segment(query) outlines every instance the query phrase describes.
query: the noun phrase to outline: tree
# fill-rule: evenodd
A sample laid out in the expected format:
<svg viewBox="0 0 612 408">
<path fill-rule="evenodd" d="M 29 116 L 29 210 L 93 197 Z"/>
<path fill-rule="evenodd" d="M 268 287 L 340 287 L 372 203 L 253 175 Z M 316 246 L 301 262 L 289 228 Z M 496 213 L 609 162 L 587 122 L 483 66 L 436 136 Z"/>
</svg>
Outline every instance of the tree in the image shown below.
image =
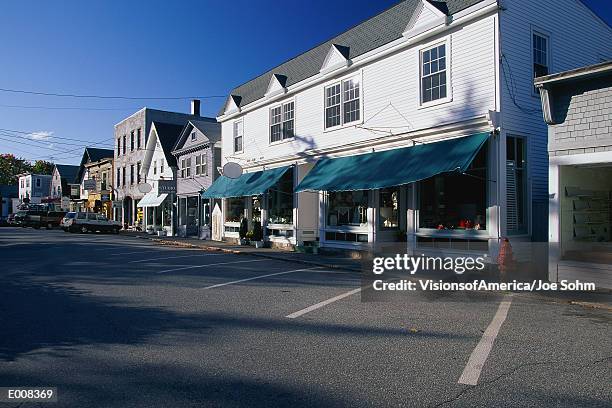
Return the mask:
<svg viewBox="0 0 612 408">
<path fill-rule="evenodd" d="M 17 175 L 31 170 L 32 168 L 31 164 L 22 158 L 17 158 L 12 154 L 0 154 L 0 185 L 14 185 L 18 183 Z"/>
<path fill-rule="evenodd" d="M 53 173 L 54 165 L 54 163 L 42 160 L 37 160 L 32 167 L 32 172 L 37 174 L 41 174 L 50 175 Z"/>
</svg>

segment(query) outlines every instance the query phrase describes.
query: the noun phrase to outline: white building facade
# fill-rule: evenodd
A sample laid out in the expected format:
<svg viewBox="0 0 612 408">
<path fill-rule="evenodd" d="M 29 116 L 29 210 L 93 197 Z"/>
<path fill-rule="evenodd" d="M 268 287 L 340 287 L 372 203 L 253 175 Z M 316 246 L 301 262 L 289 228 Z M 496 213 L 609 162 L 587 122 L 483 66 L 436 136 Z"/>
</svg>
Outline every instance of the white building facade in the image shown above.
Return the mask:
<svg viewBox="0 0 612 408">
<path fill-rule="evenodd" d="M 523 0 L 489 1 L 403 2 L 233 90 L 217 119 L 222 123 L 223 162 L 237 162 L 246 172 L 236 183 L 248 184 L 246 178 L 271 179 L 252 195 L 240 196 L 240 189 L 218 189 L 216 198 L 223 197 L 224 238 L 236 238 L 240 218 L 262 223 L 267 240 L 280 245 L 298 245 L 317 241 L 321 247 L 366 250 L 376 243 L 407 240 L 409 249 L 438 248 L 485 251 L 495 256 L 502 236 L 519 241 L 546 237 L 546 221 L 533 221 L 547 213 L 546 126 L 542 123 L 538 92 L 533 88 L 533 77 L 553 68 L 586 64 L 611 53 L 612 31 L 583 4 L 574 0 L 532 2 Z M 416 165 L 411 173 L 398 162 L 379 163 L 391 156 L 378 154 L 402 148 Z M 449 172 L 442 164 L 451 149 L 467 149 L 459 171 Z M 573 25 L 587 31 L 591 39 L 586 47 L 570 35 L 566 27 Z M 473 143 L 482 134 L 488 134 L 484 143 Z M 345 157 L 359 157 L 354 160 L 331 163 Z M 325 166 L 335 170 L 328 175 L 321 171 Z M 399 178 L 383 176 L 386 170 Z M 395 179 L 394 185 L 386 185 L 385 180 Z M 438 143 L 455 140 L 444 146 Z"/>
</svg>

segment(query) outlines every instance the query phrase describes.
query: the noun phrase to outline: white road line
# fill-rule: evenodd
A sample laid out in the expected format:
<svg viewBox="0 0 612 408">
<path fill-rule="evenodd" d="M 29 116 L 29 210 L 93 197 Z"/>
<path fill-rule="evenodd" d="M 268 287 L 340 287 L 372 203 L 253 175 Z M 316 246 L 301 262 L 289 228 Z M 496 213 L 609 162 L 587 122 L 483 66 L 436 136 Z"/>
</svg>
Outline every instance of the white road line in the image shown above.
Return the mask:
<svg viewBox="0 0 612 408">
<path fill-rule="evenodd" d="M 481 372 L 491 350 L 494 342 L 506 317 L 511 304 L 512 299 L 512 295 L 506 295 L 504 299 L 500 304 L 496 313 L 493 319 L 485 331 L 480 341 L 472 353 L 462 374 L 458 381 L 459 384 L 473 385 L 477 385 Z"/>
<path fill-rule="evenodd" d="M 269 259 L 257 259 L 255 260 L 245 260 L 241 261 L 223 262 L 209 264 L 195 265 L 188 266 L 179 268 L 175 268 L 167 270 L 156 272 L 160 274 L 181 270 L 199 268 L 203 268 L 211 266 L 214 266 L 225 265 L 242 263 L 253 262 L 258 262 L 269 261 Z"/>
<path fill-rule="evenodd" d="M 324 301 L 318 303 L 298 311 L 286 316 L 286 318 L 294 319 L 315 310 L 332 303 L 340 300 L 357 293 L 361 292 L 361 287 L 344 293 Z"/>
<path fill-rule="evenodd" d="M 179 258 L 196 257 L 206 256 L 221 255 L 226 255 L 228 254 L 220 253 L 204 253 L 206 254 L 198 253 L 194 253 L 189 255 L 184 255 L 165 257 L 142 259 L 134 260 L 127 262 L 128 264 L 133 263 L 142 262 L 146 262 L 162 260 L 175 259 Z"/>
<path fill-rule="evenodd" d="M 303 271 L 308 271 L 316 269 L 321 267 L 315 267 L 311 268 L 305 268 L 287 271 L 283 271 L 269 274 L 261 275 L 254 277 L 237 280 L 213 285 L 207 287 L 203 287 L 204 290 L 216 288 L 234 284 L 249 281 L 263 278 L 273 276 L 292 273 Z"/>
</svg>

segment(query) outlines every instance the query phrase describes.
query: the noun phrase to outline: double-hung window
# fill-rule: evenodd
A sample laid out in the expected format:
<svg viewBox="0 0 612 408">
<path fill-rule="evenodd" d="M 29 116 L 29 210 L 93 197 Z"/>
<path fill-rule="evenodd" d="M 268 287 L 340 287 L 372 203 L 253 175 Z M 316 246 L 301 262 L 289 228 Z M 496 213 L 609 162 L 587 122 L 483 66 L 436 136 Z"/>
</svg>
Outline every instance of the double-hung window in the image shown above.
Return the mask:
<svg viewBox="0 0 612 408">
<path fill-rule="evenodd" d="M 181 159 L 180 173 L 180 177 L 183 178 L 185 178 L 186 170 L 185 159 Z"/>
<path fill-rule="evenodd" d="M 361 85 L 359 76 L 355 76 L 331 85 L 325 88 L 325 129 L 332 128 L 361 120 L 361 112 L 362 108 L 361 97 Z"/>
<path fill-rule="evenodd" d="M 141 162 L 138 162 L 137 165 L 137 183 L 141 184 L 141 170 L 142 166 Z"/>
<path fill-rule="evenodd" d="M 122 170 L 122 177 L 121 181 L 122 181 L 121 183 L 124 187 L 126 184 L 126 167 L 123 167 Z"/>
<path fill-rule="evenodd" d="M 126 152 L 127 146 L 126 148 L 127 142 L 126 144 L 127 140 L 127 137 L 124 133 L 123 138 L 123 153 L 125 156 Z"/>
<path fill-rule="evenodd" d="M 142 135 L 141 130 L 141 128 L 138 128 L 137 131 L 137 149 L 141 149 L 142 140 L 141 139 Z"/>
<path fill-rule="evenodd" d="M 157 173 L 157 161 L 153 161 L 153 174 L 156 175 Z"/>
<path fill-rule="evenodd" d="M 187 158 L 185 161 L 186 169 L 185 173 L 187 178 L 191 177 L 191 158 Z"/>
<path fill-rule="evenodd" d="M 359 121 L 361 118 L 362 105 L 361 100 L 361 88 L 360 77 L 356 76 L 351 78 L 346 79 L 326 87 L 325 90 L 325 128 L 327 129 Z"/>
<path fill-rule="evenodd" d="M 294 102 L 292 101 L 277 106 L 270 109 L 270 142 L 272 143 L 293 138 L 294 134 Z"/>
<path fill-rule="evenodd" d="M 233 123 L 233 143 L 234 153 L 242 152 L 243 150 L 243 121 L 241 120 Z"/>
<path fill-rule="evenodd" d="M 549 74 L 549 40 L 547 36 L 534 32 L 533 31 L 532 37 L 533 59 L 533 74 L 534 78 L 544 76 Z M 538 94 L 538 90 L 534 87 L 534 91 L 537 96 Z"/>
<path fill-rule="evenodd" d="M 196 156 L 195 169 L 195 174 L 198 175 L 207 175 L 207 165 L 206 156 L 205 154 L 201 154 Z"/>
<path fill-rule="evenodd" d="M 135 172 L 134 174 L 135 169 L 133 164 L 131 165 L 130 166 L 130 184 L 134 184 L 135 180 Z"/>
<path fill-rule="evenodd" d="M 121 137 L 117 138 L 117 156 L 118 158 L 121 154 L 121 138 L 119 138 Z"/>
<path fill-rule="evenodd" d="M 135 144 L 134 135 L 134 131 L 132 130 L 130 134 L 130 151 L 134 151 Z"/>
<path fill-rule="evenodd" d="M 448 94 L 447 73 L 447 57 L 446 42 L 426 49 L 421 51 L 421 103 L 426 103 L 446 98 Z"/>
<path fill-rule="evenodd" d="M 160 175 L 163 175 L 164 171 L 164 161 L 162 158 L 160 161 Z"/>
</svg>

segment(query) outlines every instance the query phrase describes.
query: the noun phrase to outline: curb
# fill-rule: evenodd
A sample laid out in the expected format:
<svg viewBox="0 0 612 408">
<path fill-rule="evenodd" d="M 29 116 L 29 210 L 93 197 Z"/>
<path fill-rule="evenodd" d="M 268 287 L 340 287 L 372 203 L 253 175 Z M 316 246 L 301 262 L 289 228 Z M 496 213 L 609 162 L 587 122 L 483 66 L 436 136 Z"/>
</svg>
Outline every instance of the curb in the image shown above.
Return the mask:
<svg viewBox="0 0 612 408">
<path fill-rule="evenodd" d="M 161 245 L 165 245 L 174 247 L 198 249 L 210 252 L 220 252 L 238 255 L 247 255 L 280 261 L 297 263 L 305 265 L 323 267 L 336 270 L 341 270 L 353 272 L 360 272 L 361 269 L 333 264 L 329 264 L 322 262 L 311 261 L 300 259 L 288 259 L 263 253 L 251 252 L 246 252 L 238 250 L 221 248 L 215 246 L 199 245 L 183 242 L 157 238 L 136 235 L 135 238 L 148 240 Z"/>
</svg>

